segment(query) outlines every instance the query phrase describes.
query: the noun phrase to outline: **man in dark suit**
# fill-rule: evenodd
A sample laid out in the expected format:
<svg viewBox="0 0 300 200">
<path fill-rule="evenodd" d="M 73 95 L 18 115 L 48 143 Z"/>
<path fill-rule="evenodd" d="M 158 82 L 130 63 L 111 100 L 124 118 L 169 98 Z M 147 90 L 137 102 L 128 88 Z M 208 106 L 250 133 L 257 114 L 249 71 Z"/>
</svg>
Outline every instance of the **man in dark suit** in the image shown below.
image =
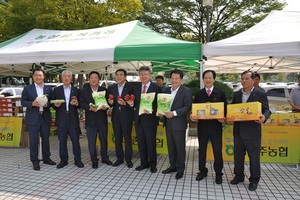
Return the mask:
<svg viewBox="0 0 300 200">
<path fill-rule="evenodd" d="M 78 131 L 79 120 L 78 107 L 79 89 L 71 85 L 72 77 L 72 72 L 68 70 L 64 70 L 61 77 L 62 79 L 63 85 L 56 87 L 52 93 L 52 98 L 50 99 L 57 100 L 65 100 L 64 104 L 59 102 L 54 103 L 53 107 L 56 111 L 55 123 L 57 127 L 57 131 L 59 140 L 59 153 L 61 161 L 57 166 L 58 169 L 68 165 L 68 158 L 69 160 L 67 145 L 68 134 L 71 139 L 73 147 L 73 153 L 75 162 L 73 163 L 78 167 L 83 169 L 84 165 L 81 161 L 81 150 L 79 140 L 79 129 Z"/>
<path fill-rule="evenodd" d="M 188 114 L 191 109 L 192 101 L 192 93 L 190 89 L 182 85 L 183 79 L 183 71 L 176 69 L 171 72 L 171 80 L 172 86 L 171 88 L 167 88 L 166 93 L 171 94 L 172 98 L 171 106 L 170 111 L 165 113 L 166 120 L 165 121 L 167 141 L 168 150 L 170 165 L 167 169 L 162 171 L 163 175 L 164 174 L 177 171 L 175 178 L 178 179 L 182 178 L 184 173 L 185 168 L 186 150 L 186 139 L 187 117 Z"/>
<path fill-rule="evenodd" d="M 234 138 L 234 172 L 235 176 L 233 180 L 229 182 L 234 185 L 244 181 L 244 164 L 246 151 L 249 157 L 250 167 L 249 190 L 254 191 L 257 189 L 257 186 L 261 176 L 260 171 L 260 160 L 261 138 L 261 124 L 265 122 L 269 117 L 271 113 L 269 109 L 268 100 L 266 94 L 263 92 L 254 88 L 253 84 L 254 74 L 252 71 L 246 71 L 241 74 L 241 83 L 243 87 L 242 89 L 234 93 L 232 104 L 239 103 L 253 102 L 257 101 L 262 104 L 262 114 L 259 120 L 255 121 L 242 121 L 234 122 L 233 132 Z M 228 123 L 232 123 L 232 122 L 228 120 Z"/>
<path fill-rule="evenodd" d="M 157 106 L 157 94 L 161 92 L 161 88 L 154 83 L 150 82 L 151 71 L 149 67 L 143 66 L 139 68 L 139 76 L 142 83 L 138 85 L 134 88 L 135 102 L 134 100 L 135 114 L 135 118 L 134 116 L 137 138 L 138 146 L 141 163 L 135 170 L 140 171 L 149 167 L 152 173 L 157 173 L 157 166 L 156 139 L 157 127 L 160 119 L 156 116 Z M 143 114 L 139 115 L 140 103 L 142 93 L 155 93 L 155 97 L 152 106 L 152 112 L 147 112 L 149 111 L 144 110 Z"/>
<path fill-rule="evenodd" d="M 100 75 L 97 71 L 93 71 L 88 74 L 89 81 L 89 85 L 84 89 L 80 93 L 80 107 L 85 110 L 85 125 L 87 133 L 89 151 L 92 163 L 92 168 L 98 168 L 98 161 L 96 149 L 96 145 L 97 133 L 99 133 L 101 152 L 102 163 L 109 165 L 113 165 L 109 158 L 107 154 L 108 144 L 107 134 L 108 136 L 108 127 L 107 112 L 106 114 L 107 107 L 102 106 L 99 110 L 92 105 L 96 103 L 95 102 L 92 93 L 102 91 L 106 91 L 106 99 L 108 96 L 106 87 L 99 86 Z"/>
<path fill-rule="evenodd" d="M 56 165 L 56 163 L 50 159 L 50 155 L 49 138 L 50 132 L 51 114 L 49 109 L 50 105 L 51 87 L 47 86 L 43 84 L 45 77 L 44 71 L 41 69 L 34 69 L 32 77 L 33 77 L 34 84 L 29 85 L 24 87 L 22 94 L 21 101 L 22 106 L 26 107 L 26 111 L 25 122 L 28 126 L 30 145 L 30 159 L 33 164 L 33 170 L 40 170 L 39 160 L 38 156 L 38 152 L 39 136 L 42 140 L 42 149 L 43 163 L 51 165 Z M 46 95 L 48 99 L 48 103 L 43 105 L 37 101 L 37 97 L 42 97 L 40 96 Z"/>
<path fill-rule="evenodd" d="M 133 164 L 131 160 L 133 155 L 132 148 L 132 137 L 131 137 L 133 121 L 134 113 L 133 107 L 130 106 L 126 101 L 129 96 L 133 94 L 134 87 L 126 82 L 127 72 L 123 69 L 118 69 L 115 73 L 117 83 L 110 86 L 108 90 L 109 95 L 112 95 L 113 99 L 109 98 L 108 103 L 113 107 L 112 114 L 112 121 L 115 138 L 115 148 L 117 160 L 112 166 L 118 166 L 124 162 L 124 154 L 122 144 L 123 136 L 125 143 L 125 160 L 129 168 L 133 168 Z"/>
<path fill-rule="evenodd" d="M 198 127 L 197 132 L 198 130 L 199 152 L 199 172 L 196 178 L 197 182 L 201 180 L 207 176 L 208 170 L 206 167 L 207 144 L 210 138 L 212 146 L 214 158 L 214 163 L 213 167 L 216 174 L 215 182 L 218 184 L 222 184 L 222 177 L 223 173 L 222 172 L 223 167 L 222 144 L 222 122 L 224 122 L 224 117 L 223 119 L 201 120 L 196 120 L 195 116 L 191 116 L 192 121 L 198 121 Z M 227 99 L 225 93 L 221 90 L 215 87 L 214 84 L 216 76 L 216 72 L 212 70 L 207 70 L 203 72 L 202 77 L 205 87 L 196 93 L 194 103 L 220 102 L 224 102 L 224 107 L 225 115 L 226 117 L 226 113 Z"/>
</svg>

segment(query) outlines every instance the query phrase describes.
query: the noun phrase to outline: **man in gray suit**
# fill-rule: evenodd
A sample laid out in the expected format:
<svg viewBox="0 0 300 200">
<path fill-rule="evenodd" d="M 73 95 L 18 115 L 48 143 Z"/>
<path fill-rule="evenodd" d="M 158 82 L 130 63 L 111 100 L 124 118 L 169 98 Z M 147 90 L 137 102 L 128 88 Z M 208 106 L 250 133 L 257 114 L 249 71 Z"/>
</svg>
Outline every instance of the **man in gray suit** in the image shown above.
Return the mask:
<svg viewBox="0 0 300 200">
<path fill-rule="evenodd" d="M 187 115 L 191 109 L 192 101 L 192 93 L 190 89 L 182 85 L 183 79 L 183 71 L 176 69 L 171 72 L 171 79 L 172 87 L 167 89 L 165 92 L 171 94 L 172 98 L 171 107 L 170 111 L 165 113 L 165 121 L 167 141 L 168 150 L 170 165 L 167 169 L 162 171 L 163 174 L 165 174 L 178 171 L 175 177 L 177 179 L 182 178 L 184 173 L 185 166 L 186 150 L 185 152 L 186 144 L 186 137 L 187 119 Z"/>
</svg>

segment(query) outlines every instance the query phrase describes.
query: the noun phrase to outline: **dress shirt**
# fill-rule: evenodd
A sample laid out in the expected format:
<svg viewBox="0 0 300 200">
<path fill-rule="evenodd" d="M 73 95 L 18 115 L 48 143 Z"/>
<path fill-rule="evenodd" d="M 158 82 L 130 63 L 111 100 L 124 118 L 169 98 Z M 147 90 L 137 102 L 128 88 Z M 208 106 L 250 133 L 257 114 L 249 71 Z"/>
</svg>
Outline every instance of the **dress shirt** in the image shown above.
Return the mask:
<svg viewBox="0 0 300 200">
<path fill-rule="evenodd" d="M 246 103 L 250 95 L 254 88 L 253 86 L 251 90 L 249 93 L 245 93 L 243 89 L 241 90 L 242 92 L 242 102 L 245 103 Z"/>
<path fill-rule="evenodd" d="M 146 85 L 146 94 L 151 83 L 150 80 Z M 143 83 L 141 86 L 141 91 L 143 91 L 144 85 Z"/>
<path fill-rule="evenodd" d="M 182 86 L 180 86 L 175 90 L 174 91 L 172 86 L 171 89 L 171 96 L 172 100 L 171 101 L 170 108 L 171 108 L 176 95 L 178 91 L 178 89 Z M 173 111 L 173 115 L 176 116 L 177 116 L 177 112 L 175 111 Z"/>
<path fill-rule="evenodd" d="M 64 84 L 63 86 L 64 92 L 66 104 L 66 111 L 69 111 L 69 107 L 70 97 L 71 89 L 71 85 L 67 86 L 67 88 Z"/>
<path fill-rule="evenodd" d="M 207 95 L 208 94 L 208 90 L 210 90 L 210 96 L 213 90 L 214 86 L 213 86 L 210 88 L 205 87 L 206 91 Z"/>
<path fill-rule="evenodd" d="M 44 84 L 41 85 L 43 86 L 40 86 L 35 83 L 34 82 L 37 94 L 38 97 L 42 96 L 44 92 L 43 93 Z M 40 108 L 39 106 L 39 111 L 43 111 L 44 110 L 42 106 Z"/>
<path fill-rule="evenodd" d="M 121 85 L 118 84 L 118 93 L 120 97 L 122 94 L 123 89 L 125 84 L 125 82 Z"/>
</svg>

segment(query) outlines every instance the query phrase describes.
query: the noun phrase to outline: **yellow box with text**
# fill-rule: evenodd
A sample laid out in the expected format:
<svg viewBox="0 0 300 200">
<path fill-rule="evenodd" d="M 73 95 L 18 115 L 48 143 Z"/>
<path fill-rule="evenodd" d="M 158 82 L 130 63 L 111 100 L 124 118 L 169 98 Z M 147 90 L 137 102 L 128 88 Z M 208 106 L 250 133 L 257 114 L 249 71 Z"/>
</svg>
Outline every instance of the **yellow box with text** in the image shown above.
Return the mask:
<svg viewBox="0 0 300 200">
<path fill-rule="evenodd" d="M 300 113 L 286 112 L 281 112 L 279 113 L 278 114 L 279 118 L 278 121 L 278 125 L 281 126 L 300 126 Z"/>
<path fill-rule="evenodd" d="M 261 115 L 262 111 L 262 106 L 260 102 L 246 102 L 248 103 L 231 104 L 227 105 L 227 119 L 229 119 L 233 121 L 242 121 L 259 120 L 259 116 Z"/>
<path fill-rule="evenodd" d="M 224 103 L 222 102 L 218 102 L 216 103 L 193 103 L 192 106 L 192 116 L 198 117 L 196 118 L 198 119 L 217 119 L 224 118 Z"/>
</svg>

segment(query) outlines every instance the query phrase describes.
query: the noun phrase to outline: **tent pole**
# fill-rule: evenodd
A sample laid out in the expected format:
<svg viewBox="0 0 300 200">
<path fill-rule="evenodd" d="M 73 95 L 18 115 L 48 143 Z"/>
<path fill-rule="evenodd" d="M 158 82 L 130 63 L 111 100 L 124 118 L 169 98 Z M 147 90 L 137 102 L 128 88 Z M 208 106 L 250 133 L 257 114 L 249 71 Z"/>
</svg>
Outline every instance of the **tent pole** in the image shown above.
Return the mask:
<svg viewBox="0 0 300 200">
<path fill-rule="evenodd" d="M 203 82 L 202 75 L 204 71 L 204 60 L 201 61 L 200 59 L 199 65 L 200 63 L 199 69 L 200 67 L 200 75 L 199 80 L 200 78 L 200 89 L 204 88 L 204 83 Z"/>
</svg>

